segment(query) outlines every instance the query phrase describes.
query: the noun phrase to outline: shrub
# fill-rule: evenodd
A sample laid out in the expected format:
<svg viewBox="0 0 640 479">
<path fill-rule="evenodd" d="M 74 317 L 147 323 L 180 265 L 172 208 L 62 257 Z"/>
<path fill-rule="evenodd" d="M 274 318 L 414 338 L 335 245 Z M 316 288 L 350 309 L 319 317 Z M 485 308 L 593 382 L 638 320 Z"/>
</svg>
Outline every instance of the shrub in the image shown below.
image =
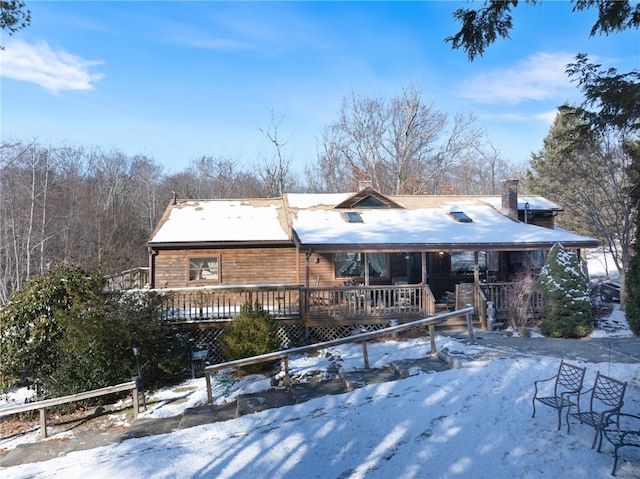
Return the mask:
<svg viewBox="0 0 640 479">
<path fill-rule="evenodd" d="M 75 302 L 90 302 L 102 291 L 104 283 L 82 267 L 66 265 L 58 265 L 42 275 L 29 279 L 21 289 L 16 291 L 0 311 L 0 363 L 2 367 L 0 378 L 0 387 L 4 389 L 14 384 L 23 372 L 34 378 L 36 387 L 45 378 L 52 374 L 61 353 L 59 348 L 60 340 L 64 334 L 62 323 Z"/>
<path fill-rule="evenodd" d="M 634 254 L 629 263 L 629 267 L 626 276 L 625 284 L 628 297 L 628 301 L 626 305 L 626 317 L 631 330 L 636 336 L 640 335 L 640 240 L 636 239 L 634 246 Z"/>
<path fill-rule="evenodd" d="M 127 381 L 137 374 L 135 361 L 131 348 L 132 339 L 136 338 L 142 347 L 141 366 L 145 386 L 155 386 L 164 379 L 184 372 L 188 366 L 188 345 L 185 337 L 171 331 L 162 319 L 162 296 L 149 292 L 130 294 L 120 292 L 104 293 L 102 275 L 74 266 L 56 266 L 43 275 L 32 279 L 14 295 L 0 313 L 0 362 L 2 366 L 2 389 L 16 383 L 22 370 L 29 370 L 39 396 L 56 397 L 108 386 Z"/>
<path fill-rule="evenodd" d="M 539 325 L 543 334 L 554 337 L 583 337 L 590 333 L 592 322 L 592 312 L 587 278 L 581 269 L 579 261 L 575 253 L 565 249 L 561 244 L 557 243 L 550 250 L 547 261 L 540 274 L 539 279 L 545 302 L 545 320 Z"/>
<path fill-rule="evenodd" d="M 531 326 L 534 320 L 535 315 L 532 300 L 540 291 L 539 281 L 530 274 L 523 273 L 514 278 L 514 284 L 508 287 L 505 293 L 505 304 L 509 317 L 508 321 L 513 329 L 517 330 L 518 328 Z"/>
<path fill-rule="evenodd" d="M 242 305 L 240 314 L 227 323 L 218 339 L 221 350 L 227 360 L 235 360 L 277 351 L 281 346 L 281 342 L 278 336 L 278 322 L 275 316 L 264 310 L 257 301 L 254 306 L 249 303 Z M 268 365 L 263 363 L 244 367 L 243 370 L 252 373 L 264 370 Z"/>
<path fill-rule="evenodd" d="M 55 397 L 75 392 L 95 389 L 127 381 L 137 375 L 136 364 L 131 347 L 134 338 L 139 343 L 141 350 L 140 362 L 142 379 L 146 388 L 154 388 L 167 379 L 183 373 L 188 366 L 188 339 L 168 329 L 161 317 L 161 297 L 155 293 L 146 292 L 133 295 L 118 293 L 104 294 L 101 301 L 69 315 L 71 319 L 66 326 L 60 349 L 66 352 L 59 360 L 53 373 L 42 381 L 47 394 Z"/>
</svg>

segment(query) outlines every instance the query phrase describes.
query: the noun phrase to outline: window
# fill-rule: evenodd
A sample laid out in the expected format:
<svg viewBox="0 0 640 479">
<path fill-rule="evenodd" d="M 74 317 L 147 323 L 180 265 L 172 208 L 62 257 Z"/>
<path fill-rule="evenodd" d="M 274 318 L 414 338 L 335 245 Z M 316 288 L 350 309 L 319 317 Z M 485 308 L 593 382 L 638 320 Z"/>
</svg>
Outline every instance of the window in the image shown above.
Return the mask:
<svg viewBox="0 0 640 479">
<path fill-rule="evenodd" d="M 371 196 L 367 196 L 357 202 L 355 206 L 362 208 L 387 208 L 388 206 L 378 198 Z"/>
<path fill-rule="evenodd" d="M 529 251 L 509 252 L 509 273 L 512 274 L 525 273 L 532 272 L 539 273 L 544 264 L 544 256 L 542 251 L 538 250 L 534 251 Z"/>
<path fill-rule="evenodd" d="M 451 253 L 451 271 L 452 275 L 474 275 L 474 251 L 466 251 L 464 252 L 455 252 Z M 482 273 L 486 271 L 487 267 L 487 253 L 482 251 L 478 253 L 478 262 L 479 272 Z"/>
<path fill-rule="evenodd" d="M 204 257 L 200 258 L 189 258 L 189 281 L 219 281 L 219 257 Z"/>
<path fill-rule="evenodd" d="M 369 277 L 388 277 L 387 255 L 384 253 L 369 253 L 365 255 L 365 253 L 335 253 L 334 258 L 335 278 L 365 278 L 365 256 L 367 257 L 369 265 Z"/>
</svg>

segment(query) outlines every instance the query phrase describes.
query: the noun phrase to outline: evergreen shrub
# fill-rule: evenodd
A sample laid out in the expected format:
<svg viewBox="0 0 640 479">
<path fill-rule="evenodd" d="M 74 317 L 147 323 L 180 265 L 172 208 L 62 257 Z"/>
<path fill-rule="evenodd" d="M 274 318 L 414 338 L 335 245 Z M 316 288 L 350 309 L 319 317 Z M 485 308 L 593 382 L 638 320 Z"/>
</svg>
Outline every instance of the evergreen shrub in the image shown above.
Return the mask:
<svg viewBox="0 0 640 479">
<path fill-rule="evenodd" d="M 579 260 L 574 252 L 567 250 L 557 242 L 550 250 L 546 263 L 539 276 L 539 283 L 543 293 L 545 309 L 545 320 L 539 325 L 543 334 L 553 337 L 574 338 L 584 337 L 590 333 L 592 324 L 592 311 L 589 293 L 588 281 L 580 266 Z"/>
<path fill-rule="evenodd" d="M 0 388 L 4 389 L 17 384 L 25 372 L 31 379 L 39 397 L 57 397 L 100 388 L 128 381 L 138 373 L 131 347 L 134 338 L 140 343 L 142 352 L 140 366 L 145 387 L 152 387 L 185 372 L 188 367 L 188 338 L 171 330 L 162 318 L 162 296 L 152 292 L 141 292 L 134 294 L 123 292 L 105 292 L 102 275 L 78 266 L 58 265 L 42 275 L 29 280 L 0 311 Z"/>
<path fill-rule="evenodd" d="M 228 361 L 275 352 L 280 349 L 281 343 L 278 333 L 279 326 L 277 318 L 267 311 L 257 302 L 253 305 L 248 302 L 242 305 L 240 314 L 234 317 L 232 321 L 227 322 L 222 333 L 218 338 L 220 349 Z M 256 373 L 264 370 L 271 365 L 263 363 L 241 368 L 248 373 Z"/>
</svg>

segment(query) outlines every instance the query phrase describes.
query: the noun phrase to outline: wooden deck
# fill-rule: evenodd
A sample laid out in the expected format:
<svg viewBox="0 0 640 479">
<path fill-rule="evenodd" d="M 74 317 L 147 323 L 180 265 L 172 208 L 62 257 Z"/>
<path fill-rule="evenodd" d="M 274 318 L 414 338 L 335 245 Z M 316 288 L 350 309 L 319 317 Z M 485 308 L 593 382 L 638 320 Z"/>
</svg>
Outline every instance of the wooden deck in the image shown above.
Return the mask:
<svg viewBox="0 0 640 479">
<path fill-rule="evenodd" d="M 456 285 L 456 291 L 449 293 L 450 301 L 437 303 L 429 287 L 424 285 L 346 286 L 341 287 L 307 288 L 296 285 L 215 286 L 195 288 L 157 289 L 165 298 L 164 315 L 167 320 L 177 323 L 224 323 L 240 313 L 242 306 L 247 303 L 258 304 L 273 314 L 285 324 L 294 324 L 302 322 L 306 325 L 388 324 L 391 319 L 402 323 L 447 311 L 459 309 L 470 303 L 475 308 L 474 321 L 480 327 L 486 328 L 486 303 L 491 300 L 496 308 L 498 320 L 505 320 L 509 315 L 507 298 L 510 288 L 518 288 L 518 283 L 465 283 Z M 542 314 L 542 298 L 538 295 L 533 295 L 531 308 L 537 318 Z M 464 322 L 451 320 L 445 325 L 455 327 Z"/>
<path fill-rule="evenodd" d="M 321 288 L 305 288 L 297 286 L 271 285 L 260 286 L 191 288 L 155 290 L 165 296 L 165 318 L 172 321 L 182 322 L 197 321 L 223 321 L 228 320 L 239 314 L 244 304 L 259 304 L 266 310 L 283 320 L 328 321 L 326 320 L 349 321 L 361 319 L 379 320 L 388 323 L 390 318 L 406 320 L 424 318 L 436 312 L 436 302 L 428 286 L 416 285 L 388 286 L 364 286 Z"/>
</svg>

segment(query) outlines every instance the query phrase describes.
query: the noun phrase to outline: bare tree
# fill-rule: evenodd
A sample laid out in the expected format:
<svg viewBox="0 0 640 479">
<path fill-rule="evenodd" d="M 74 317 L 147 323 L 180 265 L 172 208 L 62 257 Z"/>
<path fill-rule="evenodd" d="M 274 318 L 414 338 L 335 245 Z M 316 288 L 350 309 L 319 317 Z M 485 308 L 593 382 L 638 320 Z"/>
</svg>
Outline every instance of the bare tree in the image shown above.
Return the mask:
<svg viewBox="0 0 640 479">
<path fill-rule="evenodd" d="M 0 180 L 0 239 L 2 244 L 0 248 L 0 259 L 2 274 L 2 295 L 5 296 L 22 285 L 26 279 L 34 273 L 43 271 L 45 264 L 45 246 L 49 239 L 47 231 L 50 189 L 53 172 L 53 163 L 50 149 L 42 149 L 35 138 L 29 145 L 19 143 L 11 145 L 6 143 L 2 145 L 0 168 L 2 174 Z"/>
<path fill-rule="evenodd" d="M 344 191 L 362 179 L 369 179 L 375 188 L 386 194 L 436 194 L 460 189 L 459 185 L 451 184 L 453 168 L 464 161 L 482 154 L 489 156 L 491 152 L 484 153 L 485 131 L 475 125 L 475 116 L 456 114 L 450 126 L 446 115 L 423 101 L 420 92 L 413 86 L 403 88 L 401 96 L 386 101 L 357 96 L 353 91 L 350 97 L 343 100 L 339 119 L 325 128 L 316 166 L 307 168 L 307 176 L 311 179 L 310 184 L 315 190 Z"/>
<path fill-rule="evenodd" d="M 386 153 L 384 167 L 390 174 L 388 180 L 392 182 L 385 188 L 395 194 L 419 194 L 424 192 L 427 180 L 430 174 L 429 169 L 437 144 L 446 124 L 446 115 L 435 110 L 432 104 L 426 106 L 422 101 L 420 92 L 412 86 L 403 90 L 402 98 L 391 99 L 388 134 L 383 143 L 383 148 Z"/>
<path fill-rule="evenodd" d="M 286 147 L 292 138 L 284 140 L 279 137 L 279 131 L 283 116 L 276 118 L 272 108 L 270 125 L 265 129 L 259 129 L 271 143 L 274 152 L 271 158 L 263 157 L 260 165 L 258 169 L 258 174 L 264 183 L 265 191 L 267 197 L 281 197 L 286 192 L 296 191 L 299 187 L 296 177 L 291 170 L 291 159 L 286 152 Z"/>
</svg>

